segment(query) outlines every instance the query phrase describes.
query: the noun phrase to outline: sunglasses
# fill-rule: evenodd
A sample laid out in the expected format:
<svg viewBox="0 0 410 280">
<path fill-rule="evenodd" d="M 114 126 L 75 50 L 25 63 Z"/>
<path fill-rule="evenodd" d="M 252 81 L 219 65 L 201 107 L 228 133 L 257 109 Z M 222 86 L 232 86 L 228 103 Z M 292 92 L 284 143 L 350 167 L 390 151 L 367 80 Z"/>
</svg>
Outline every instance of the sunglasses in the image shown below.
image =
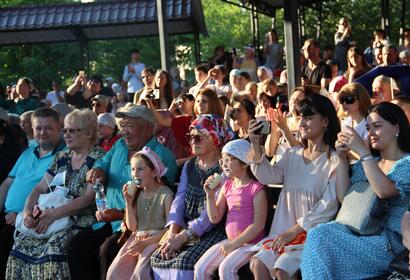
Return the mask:
<svg viewBox="0 0 410 280">
<path fill-rule="evenodd" d="M 63 133 L 65 134 L 69 133 L 70 134 L 74 134 L 74 133 L 82 131 L 82 129 L 63 129 Z"/>
<path fill-rule="evenodd" d="M 342 104 L 346 103 L 347 104 L 353 104 L 357 99 L 353 96 L 349 95 L 349 96 L 339 98 L 339 103 Z"/>
<path fill-rule="evenodd" d="M 197 144 L 201 142 L 202 141 L 202 137 L 199 135 L 192 135 L 188 133 L 187 135 L 186 133 L 186 139 L 189 143 L 193 141 L 193 143 Z"/>
</svg>

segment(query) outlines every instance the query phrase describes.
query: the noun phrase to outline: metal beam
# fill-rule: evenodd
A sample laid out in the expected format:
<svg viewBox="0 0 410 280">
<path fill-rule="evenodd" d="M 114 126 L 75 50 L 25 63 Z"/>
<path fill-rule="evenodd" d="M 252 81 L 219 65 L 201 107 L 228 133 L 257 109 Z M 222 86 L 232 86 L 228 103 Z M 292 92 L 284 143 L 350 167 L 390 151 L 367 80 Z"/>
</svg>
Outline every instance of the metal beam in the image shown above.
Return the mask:
<svg viewBox="0 0 410 280">
<path fill-rule="evenodd" d="M 82 68 L 83 69 L 89 74 L 90 74 L 89 53 L 89 48 L 88 39 L 86 35 L 84 33 L 81 28 L 77 27 L 73 27 L 75 28 L 70 29 L 71 33 L 75 36 L 79 43 L 80 51 L 80 64 Z"/>
<path fill-rule="evenodd" d="M 166 1 L 164 0 L 157 0 L 157 14 L 158 22 L 159 38 L 160 44 L 161 64 L 161 68 L 168 71 L 170 70 L 169 49 L 168 33 L 167 24 Z"/>
<path fill-rule="evenodd" d="M 198 32 L 194 32 L 194 45 L 195 57 L 196 65 L 202 64 L 201 63 L 201 53 L 200 55 L 201 50 L 199 34 Z"/>
<path fill-rule="evenodd" d="M 300 84 L 300 47 L 298 29 L 298 0 L 292 1 L 284 1 L 284 23 L 286 54 L 286 63 L 288 79 L 288 92 L 289 98 L 293 89 Z"/>
</svg>

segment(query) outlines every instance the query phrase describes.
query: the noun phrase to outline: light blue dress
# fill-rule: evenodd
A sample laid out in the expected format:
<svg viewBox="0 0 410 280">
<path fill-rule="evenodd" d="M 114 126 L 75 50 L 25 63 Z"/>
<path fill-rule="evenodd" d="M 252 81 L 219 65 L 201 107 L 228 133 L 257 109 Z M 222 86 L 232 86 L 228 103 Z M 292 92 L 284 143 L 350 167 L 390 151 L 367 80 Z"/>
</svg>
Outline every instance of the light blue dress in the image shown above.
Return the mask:
<svg viewBox="0 0 410 280">
<path fill-rule="evenodd" d="M 346 279 L 350 280 L 363 279 L 384 275 L 390 272 L 389 263 L 393 260 L 394 256 L 404 249 L 401 243 L 400 222 L 408 206 L 410 195 L 410 155 L 407 155 L 395 163 L 387 175 L 395 184 L 400 194 L 399 197 L 389 200 L 389 212 L 386 217 L 386 223 L 384 229 L 380 235 L 370 236 L 360 236 L 352 233 L 347 227 L 334 221 L 329 223 L 319 225 L 308 232 L 301 263 L 302 277 L 304 280 L 317 279 L 335 279 L 339 280 Z M 364 171 L 360 162 L 353 166 L 352 184 L 358 181 L 367 181 Z"/>
</svg>

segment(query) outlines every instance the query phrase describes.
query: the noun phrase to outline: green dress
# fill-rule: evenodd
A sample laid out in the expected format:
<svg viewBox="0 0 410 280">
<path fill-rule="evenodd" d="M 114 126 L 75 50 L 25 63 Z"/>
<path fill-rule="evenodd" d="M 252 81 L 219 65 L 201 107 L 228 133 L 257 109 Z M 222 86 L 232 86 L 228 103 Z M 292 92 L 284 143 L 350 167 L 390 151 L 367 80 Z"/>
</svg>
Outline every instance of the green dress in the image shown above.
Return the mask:
<svg viewBox="0 0 410 280">
<path fill-rule="evenodd" d="M 6 275 L 6 279 L 10 280 L 21 279 L 70 279 L 70 276 L 65 254 L 65 244 L 68 239 L 83 229 L 89 227 L 96 222 L 95 214 L 95 204 L 76 214 L 77 218 L 72 227 L 58 232 L 47 239 L 40 239 L 32 238 L 19 234 L 16 239 L 8 259 Z M 69 194 L 75 198 L 80 197 L 86 193 L 87 187 L 85 180 L 86 174 L 93 166 L 96 160 L 102 157 L 105 151 L 98 147 L 94 147 L 88 155 L 82 166 L 76 170 L 72 170 L 71 165 L 71 151 L 67 150 L 57 153 L 49 167 L 48 173 L 53 176 L 59 173 L 66 171 L 66 185 L 69 189 Z"/>
<path fill-rule="evenodd" d="M 40 104 L 37 98 L 30 98 L 22 99 L 16 102 L 12 101 L 13 100 L 8 100 L 1 98 L 0 99 L 0 107 L 8 111 L 8 113 L 12 113 L 20 115 L 27 111 L 35 110 L 35 109 L 39 108 Z"/>
</svg>

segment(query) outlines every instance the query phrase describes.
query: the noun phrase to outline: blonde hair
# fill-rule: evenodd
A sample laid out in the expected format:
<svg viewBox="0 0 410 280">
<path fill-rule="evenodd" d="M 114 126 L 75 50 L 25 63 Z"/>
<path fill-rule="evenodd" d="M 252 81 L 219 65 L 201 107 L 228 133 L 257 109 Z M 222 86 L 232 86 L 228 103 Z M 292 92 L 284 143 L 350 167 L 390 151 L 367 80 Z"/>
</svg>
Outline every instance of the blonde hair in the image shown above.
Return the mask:
<svg viewBox="0 0 410 280">
<path fill-rule="evenodd" d="M 97 141 L 97 126 L 98 124 L 97 115 L 89 109 L 76 109 L 70 113 L 65 117 L 64 122 L 65 125 L 70 124 L 74 124 L 85 131 L 85 132 L 91 136 L 90 139 L 90 143 L 94 145 Z"/>
<path fill-rule="evenodd" d="M 350 83 L 345 85 L 344 85 L 339 92 L 339 98 L 349 96 L 347 95 L 351 95 L 353 96 L 358 100 L 359 104 L 359 110 L 362 115 L 362 116 L 366 116 L 371 105 L 371 100 L 367 91 L 361 84 L 357 83 Z"/>
</svg>

